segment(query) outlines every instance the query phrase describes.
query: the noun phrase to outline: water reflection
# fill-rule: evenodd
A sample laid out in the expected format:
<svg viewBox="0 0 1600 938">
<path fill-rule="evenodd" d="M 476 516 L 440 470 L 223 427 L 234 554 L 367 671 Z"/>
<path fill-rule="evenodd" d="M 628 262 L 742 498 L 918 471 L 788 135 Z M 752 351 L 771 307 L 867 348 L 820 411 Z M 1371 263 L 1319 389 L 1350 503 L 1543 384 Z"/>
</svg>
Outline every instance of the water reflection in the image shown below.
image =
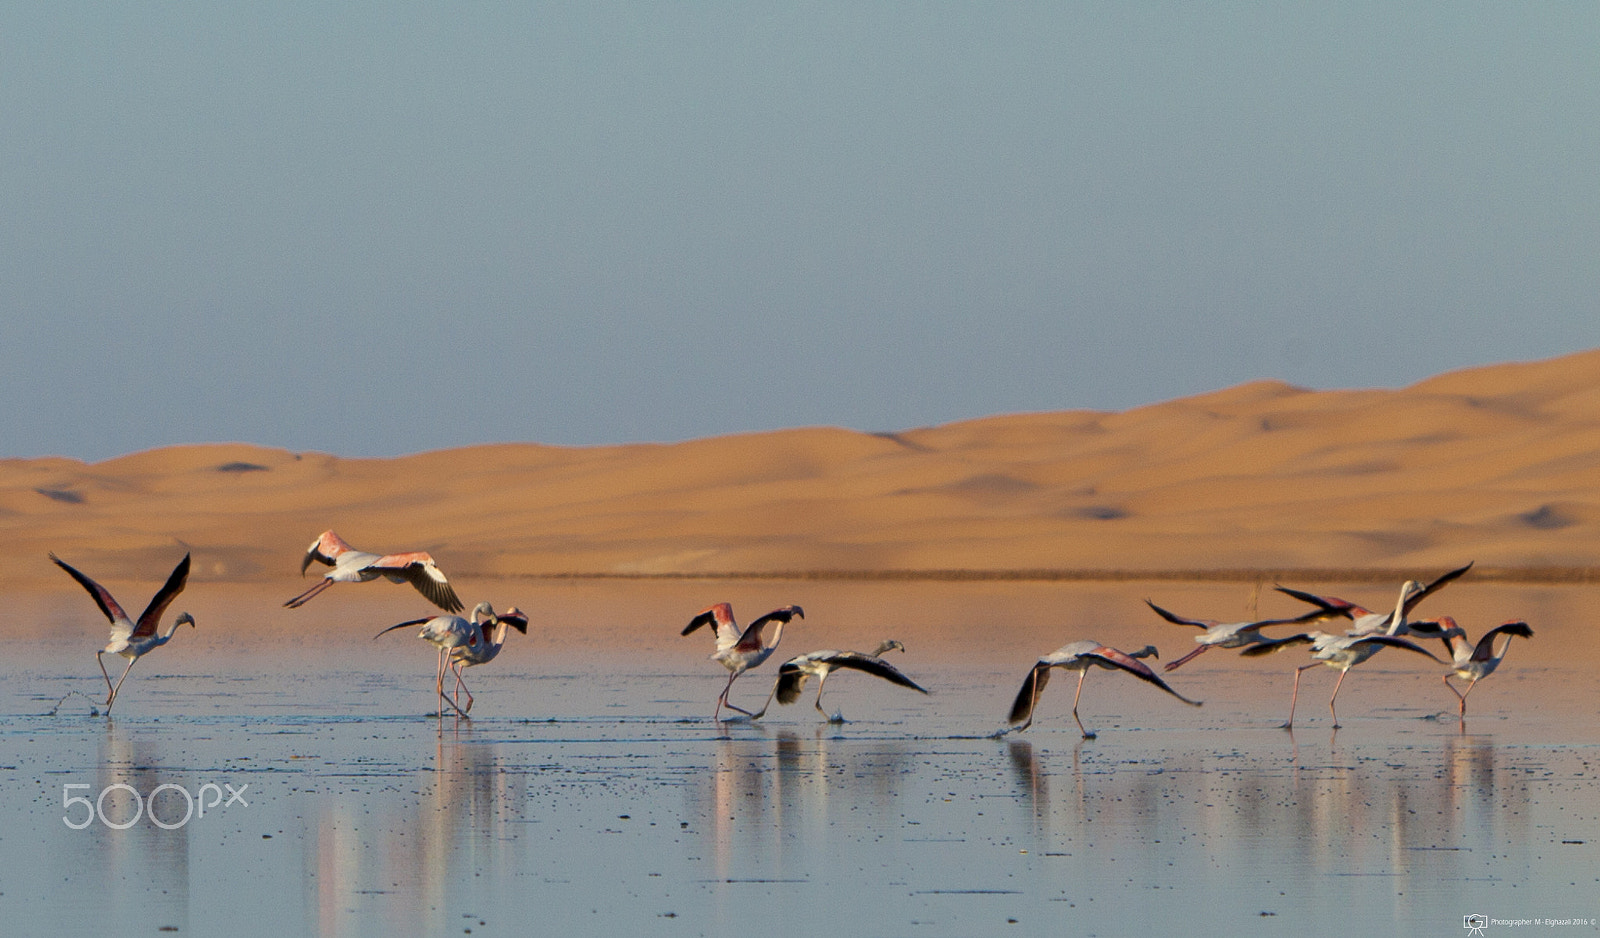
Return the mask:
<svg viewBox="0 0 1600 938">
<path fill-rule="evenodd" d="M 1080 858 L 1073 874 L 1093 880 L 1096 862 L 1135 861 L 1120 872 L 1147 875 L 1152 885 L 1171 882 L 1172 868 L 1184 868 L 1224 896 L 1244 870 L 1266 882 L 1287 883 L 1333 896 L 1354 895 L 1361 879 L 1392 878 L 1399 893 L 1448 891 L 1496 866 L 1490 858 L 1534 841 L 1528 777 L 1538 753 L 1508 749 L 1492 737 L 1448 737 L 1435 744 L 1346 751 L 1335 745 L 1303 747 L 1291 741 L 1229 751 L 1170 753 L 1139 760 L 1101 746 L 1075 746 L 1071 753 L 1040 753 L 1027 741 L 1008 740 L 1004 753 L 1024 822 L 1032 829 L 1031 850 L 1047 856 Z M 1410 913 L 1399 902 L 1391 911 L 1402 919 Z"/>
<path fill-rule="evenodd" d="M 100 738 L 98 772 L 93 789 L 74 789 L 95 803 L 96 819 L 73 840 L 88 849 L 80 859 L 89 868 L 98 870 L 106 893 L 100 898 L 112 906 L 133 902 L 154 902 L 161 913 L 180 923 L 188 921 L 189 849 L 190 826 L 184 820 L 187 804 L 183 796 L 170 788 L 157 792 L 165 785 L 177 785 L 192 794 L 198 787 L 188 772 L 173 772 L 164 767 L 159 735 L 126 730 L 107 719 Z M 80 804 L 70 813 L 75 823 L 79 823 Z"/>
<path fill-rule="evenodd" d="M 1455 926 L 1464 911 L 1534 914 L 1576 907 L 1593 884 L 1600 823 L 1594 803 L 1596 648 L 1579 634 L 1594 588 L 1529 595 L 1452 587 L 1450 599 L 1478 599 L 1474 621 L 1529 617 L 1540 636 L 1479 691 L 1466 733 L 1436 673 L 1385 672 L 1391 699 L 1365 698 L 1339 733 L 1313 722 L 1296 734 L 1267 728 L 1290 685 L 1232 658 L 1207 656 L 1184 678 L 1205 689 L 1206 709 L 1189 713 L 1133 694 L 1095 742 L 1046 726 L 1000 740 L 983 739 L 1014 686 L 1018 652 L 1055 647 L 1080 624 L 1124 646 L 1152 638 L 1147 622 L 1115 613 L 1139 606 L 1146 587 L 940 586 L 817 586 L 842 616 L 840 645 L 875 640 L 889 611 L 933 622 L 918 648 L 936 659 L 937 692 L 880 723 L 711 727 L 705 720 L 703 659 L 666 628 L 655 652 L 574 660 L 553 629 L 538 651 L 571 665 L 572 676 L 500 697 L 511 720 L 421 722 L 415 685 L 351 679 L 363 670 L 284 676 L 256 645 L 217 646 L 202 673 L 150 687 L 118 722 L 39 715 L 38 694 L 88 682 L 79 653 L 43 677 L 11 664 L 0 804 L 15 826 L 0 842 L 0 922 L 20 934 L 152 933 L 169 924 L 191 934 L 589 933 L 737 933 L 757 923 L 846 908 L 861 933 L 994 934 L 1011 918 L 1045 933 L 1245 933 L 1262 910 L 1282 916 L 1269 924 L 1430 933 Z M 70 830 L 62 823 L 61 784 L 130 785 L 144 797 L 169 782 L 193 791 L 207 781 L 251 782 L 250 809 L 166 831 L 143 819 L 127 830 Z M 622 621 L 649 589 L 607 586 L 603 621 Z M 949 624 L 1000 613 L 1020 634 L 1000 648 L 984 630 Z M 105 800 L 113 819 L 127 817 L 122 794 Z M 1493 886 L 1501 908 L 1468 902 Z M 162 818 L 183 812 L 163 795 Z"/>
<path fill-rule="evenodd" d="M 325 935 L 353 935 L 384 931 L 437 934 L 456 923 L 450 918 L 486 882 L 492 883 L 517 861 L 505 846 L 526 798 L 506 769 L 501 743 L 477 739 L 471 722 L 445 720 L 439 725 L 429 765 L 419 770 L 394 773 L 394 783 L 381 791 L 370 790 L 374 772 L 349 773 L 360 790 L 344 791 L 338 773 L 324 777 L 304 842 L 308 908 L 315 910 L 316 932 Z M 395 813 L 396 797 L 412 804 Z"/>
</svg>

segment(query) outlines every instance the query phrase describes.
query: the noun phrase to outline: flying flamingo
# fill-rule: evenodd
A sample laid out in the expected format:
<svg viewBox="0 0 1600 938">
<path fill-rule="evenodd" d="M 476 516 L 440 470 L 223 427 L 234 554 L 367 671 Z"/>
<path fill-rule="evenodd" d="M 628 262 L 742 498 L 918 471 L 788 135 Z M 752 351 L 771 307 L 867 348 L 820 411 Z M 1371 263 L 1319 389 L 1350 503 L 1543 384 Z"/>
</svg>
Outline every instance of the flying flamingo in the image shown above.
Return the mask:
<svg viewBox="0 0 1600 938">
<path fill-rule="evenodd" d="M 819 705 L 827 676 L 841 668 L 854 669 L 878 676 L 898 685 L 910 688 L 924 694 L 929 693 L 880 656 L 892 649 L 904 650 L 903 644 L 895 640 L 885 640 L 872 655 L 851 651 L 820 650 L 793 657 L 782 664 L 766 703 L 760 711 L 751 715 L 752 720 L 759 719 L 765 714 L 774 696 L 780 704 L 788 705 L 798 700 L 808 677 L 815 675 L 819 680 L 815 708 L 827 718 L 827 712 Z M 829 717 L 829 722 L 844 722 L 842 715 Z"/>
<path fill-rule="evenodd" d="M 1496 627 L 1481 637 L 1475 645 L 1466 638 L 1465 633 L 1450 616 L 1445 616 L 1433 621 L 1443 630 L 1438 636 L 1452 652 L 1451 671 L 1443 676 L 1444 685 L 1459 697 L 1459 715 L 1464 720 L 1466 697 L 1479 681 L 1493 673 L 1508 652 L 1513 635 L 1531 639 L 1533 633 L 1526 622 L 1513 620 Z M 1449 681 L 1452 676 L 1471 682 L 1465 692 L 1458 691 Z M 1495 641 L 1503 634 L 1507 637 L 1498 654 L 1494 650 Z"/>
<path fill-rule="evenodd" d="M 1199 646 L 1180 658 L 1165 665 L 1163 669 L 1169 673 L 1212 647 L 1231 648 L 1241 648 L 1268 641 L 1260 632 L 1261 628 L 1278 625 L 1300 624 L 1327 617 L 1330 613 L 1323 609 L 1317 609 L 1295 618 L 1223 623 L 1215 620 L 1186 618 L 1166 610 L 1147 599 L 1147 605 L 1164 619 L 1175 624 L 1193 626 L 1205 629 L 1203 633 L 1194 637 Z"/>
<path fill-rule="evenodd" d="M 730 603 L 718 603 L 698 613 L 680 633 L 685 637 L 704 625 L 713 625 L 717 650 L 709 657 L 723 664 L 731 672 L 728 681 L 718 698 L 713 720 L 720 720 L 720 710 L 723 705 L 752 717 L 751 712 L 732 704 L 727 699 L 732 683 L 742 673 L 763 663 L 778 647 L 784 626 L 796 617 L 804 619 L 803 609 L 797 605 L 786 606 L 763 615 L 741 631 L 734 618 Z M 777 626 L 770 644 L 765 644 L 762 631 L 768 622 L 776 622 Z"/>
<path fill-rule="evenodd" d="M 1473 561 L 1464 566 L 1443 574 L 1425 586 L 1414 580 L 1409 580 L 1402 586 L 1395 610 L 1392 614 L 1372 612 L 1360 606 L 1339 598 L 1323 596 L 1283 586 L 1275 587 L 1278 591 L 1316 606 L 1324 611 L 1327 617 L 1344 617 L 1353 620 L 1347 635 L 1364 635 L 1382 633 L 1395 637 L 1404 635 L 1411 631 L 1406 624 L 1406 618 L 1420 602 L 1471 570 Z"/>
<path fill-rule="evenodd" d="M 462 669 L 487 663 L 493 660 L 502 648 L 508 633 L 508 627 L 515 628 L 523 634 L 527 633 L 528 617 L 515 607 L 510 607 L 505 613 L 491 614 L 487 620 L 477 624 L 478 641 L 470 641 L 465 645 L 459 645 L 450 650 L 449 656 L 457 681 L 455 696 L 464 691 L 467 697 L 467 705 L 462 711 L 465 716 L 472 710 L 473 696 L 462 680 Z"/>
<path fill-rule="evenodd" d="M 1200 702 L 1188 699 L 1171 688 L 1148 667 L 1136 659 L 1146 657 L 1160 657 L 1153 645 L 1129 654 L 1093 641 L 1072 642 L 1039 659 L 1027 676 L 1010 710 L 1008 722 L 1022 724 L 1014 729 L 1019 732 L 1028 729 L 1039 696 L 1049 679 L 1051 669 L 1057 667 L 1081 673 L 1074 698 L 1073 715 L 1085 739 L 1095 738 L 1096 734 L 1085 729 L 1078 715 L 1078 704 L 1084 680 L 1091 666 L 1123 670 L 1163 690 L 1192 706 L 1201 706 Z"/>
<path fill-rule="evenodd" d="M 195 619 L 187 612 L 179 614 L 163 634 L 157 634 L 159 620 L 176 596 L 184 589 L 190 568 L 190 555 L 186 554 L 173 570 L 166 582 L 157 592 L 135 624 L 108 591 L 93 580 L 51 553 L 50 559 L 69 574 L 88 591 L 111 623 L 110 640 L 107 646 L 95 654 L 108 687 L 108 698 L 104 707 L 108 716 L 123 682 L 136 661 L 150 651 L 167 643 L 181 624 L 195 625 Z M 130 660 L 118 681 L 113 686 L 101 656 L 107 653 L 117 654 Z"/>
<path fill-rule="evenodd" d="M 444 677 L 450 666 L 450 658 L 456 650 L 484 642 L 482 628 L 478 621 L 480 616 L 493 616 L 492 604 L 481 601 L 474 609 L 470 620 L 457 615 L 445 615 L 405 621 L 380 631 L 375 638 L 394 630 L 411 626 L 422 626 L 417 636 L 436 646 L 438 650 L 438 661 L 436 671 L 436 689 L 440 702 L 438 716 L 442 719 L 444 703 L 450 703 L 460 715 L 465 715 L 457 703 L 446 696 L 443 690 Z"/>
<path fill-rule="evenodd" d="M 1334 704 L 1342 682 L 1350 669 L 1360 664 L 1387 647 L 1403 648 L 1426 656 L 1441 663 L 1431 652 L 1405 639 L 1382 634 L 1356 635 L 1352 634 L 1338 635 L 1320 631 L 1315 631 L 1255 645 L 1244 650 L 1241 655 L 1253 657 L 1272 653 L 1294 645 L 1310 644 L 1313 662 L 1297 667 L 1289 717 L 1281 728 L 1291 729 L 1296 706 L 1300 677 L 1305 670 L 1322 664 L 1341 672 L 1329 702 L 1334 728 L 1340 728 Z"/>
<path fill-rule="evenodd" d="M 302 561 L 302 576 L 313 561 L 333 567 L 317 584 L 284 604 L 290 608 L 298 608 L 336 582 L 366 582 L 382 576 L 393 582 L 409 582 L 432 603 L 450 613 L 461 612 L 463 605 L 430 555 L 425 552 L 413 552 L 382 555 L 355 550 L 334 532 L 329 530 L 324 532 L 310 546 Z"/>
</svg>

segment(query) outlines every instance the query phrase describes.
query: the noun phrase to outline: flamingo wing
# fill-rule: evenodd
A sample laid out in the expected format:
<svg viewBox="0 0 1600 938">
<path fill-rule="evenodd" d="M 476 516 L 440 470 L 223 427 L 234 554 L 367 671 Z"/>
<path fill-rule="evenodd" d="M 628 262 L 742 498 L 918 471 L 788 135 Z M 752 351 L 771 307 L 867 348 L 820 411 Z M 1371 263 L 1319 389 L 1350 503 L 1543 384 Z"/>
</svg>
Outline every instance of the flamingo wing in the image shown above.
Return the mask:
<svg viewBox="0 0 1600 938">
<path fill-rule="evenodd" d="M 811 673 L 797 666 L 790 662 L 786 662 L 780 669 L 775 690 L 776 698 L 780 704 L 788 705 L 798 700 Z"/>
<path fill-rule="evenodd" d="M 1315 640 L 1310 634 L 1302 633 L 1280 639 L 1264 641 L 1244 649 L 1239 653 L 1243 656 L 1256 657 L 1276 652 L 1295 645 L 1310 644 Z"/>
<path fill-rule="evenodd" d="M 49 557 L 53 562 L 64 570 L 86 589 L 113 626 L 112 633 L 113 640 L 130 636 L 134 627 L 132 622 L 111 594 L 104 588 L 87 576 L 51 553 Z"/>
<path fill-rule="evenodd" d="M 383 634 L 399 629 L 411 626 L 419 626 L 431 621 L 433 617 L 427 617 L 405 621 L 389 627 L 382 630 L 374 636 L 375 639 Z"/>
<path fill-rule="evenodd" d="M 1334 597 L 1326 597 L 1305 591 L 1279 585 L 1275 590 L 1318 607 L 1321 613 L 1320 617 L 1330 617 L 1339 616 L 1354 619 L 1359 607 L 1345 600 Z"/>
<path fill-rule="evenodd" d="M 1102 646 L 1085 654 L 1116 668 L 1124 670 L 1145 681 L 1154 685 L 1192 706 L 1201 706 L 1200 702 L 1189 699 L 1175 691 L 1147 666 L 1140 661 L 1116 649 L 1106 646 Z"/>
<path fill-rule="evenodd" d="M 1481 638 L 1474 649 L 1471 660 L 1481 662 L 1488 661 L 1493 658 L 1493 648 L 1494 640 L 1501 634 L 1505 634 L 1531 638 L 1533 633 L 1527 623 L 1519 621 L 1505 623 L 1491 630 Z"/>
<path fill-rule="evenodd" d="M 464 606 L 431 556 L 423 551 L 382 556 L 370 563 L 366 568 L 387 576 L 400 578 L 410 583 L 429 601 L 447 612 L 454 613 L 462 611 Z"/>
<path fill-rule="evenodd" d="M 170 604 L 185 587 L 191 564 L 191 556 L 187 552 L 185 557 L 178 563 L 163 586 L 158 591 L 138 620 L 137 625 L 130 637 L 135 638 L 147 638 L 155 635 L 160 619 Z"/>
<path fill-rule="evenodd" d="M 797 605 L 790 605 L 765 614 L 751 623 L 739 637 L 735 647 L 747 652 L 762 647 L 762 631 L 769 622 L 790 623 L 794 617 L 804 618 L 803 609 Z"/>
<path fill-rule="evenodd" d="M 1384 635 L 1370 635 L 1351 643 L 1351 647 L 1358 645 L 1375 643 L 1387 646 L 1405 649 L 1428 657 L 1441 664 L 1447 664 L 1421 646 L 1402 638 Z"/>
<path fill-rule="evenodd" d="M 720 639 L 723 624 L 733 622 L 731 605 L 727 603 L 718 603 L 702 611 L 692 618 L 679 635 L 684 636 L 691 634 L 703 626 L 711 625 Z"/>
<path fill-rule="evenodd" d="M 892 665 L 880 658 L 862 653 L 846 651 L 838 652 L 821 659 L 836 668 L 845 668 L 857 670 L 877 676 L 893 683 L 925 694 L 929 692 L 917 684 Z"/>
<path fill-rule="evenodd" d="M 1256 628 L 1280 625 L 1302 624 L 1345 614 L 1326 607 L 1317 607 L 1297 617 L 1262 620 L 1250 624 Z"/>
<path fill-rule="evenodd" d="M 1037 699 L 1048 682 L 1053 665 L 1042 660 L 1032 668 L 1019 691 L 1008 714 L 1008 722 L 1015 724 L 1030 720 Z"/>
<path fill-rule="evenodd" d="M 1460 577 L 1469 571 L 1476 561 L 1473 561 L 1464 566 L 1445 573 L 1428 584 L 1424 588 L 1408 597 L 1403 605 L 1404 612 L 1409 614 L 1414 607 L 1427 597 Z"/>
<path fill-rule="evenodd" d="M 529 621 L 528 616 L 514 606 L 505 612 L 497 615 L 495 619 L 506 623 L 526 636 Z"/>
<path fill-rule="evenodd" d="M 1147 599 L 1146 604 L 1160 616 L 1171 623 L 1181 625 L 1196 626 L 1204 629 L 1208 629 L 1218 624 L 1215 620 L 1204 620 L 1182 617 L 1159 606 Z"/>
</svg>

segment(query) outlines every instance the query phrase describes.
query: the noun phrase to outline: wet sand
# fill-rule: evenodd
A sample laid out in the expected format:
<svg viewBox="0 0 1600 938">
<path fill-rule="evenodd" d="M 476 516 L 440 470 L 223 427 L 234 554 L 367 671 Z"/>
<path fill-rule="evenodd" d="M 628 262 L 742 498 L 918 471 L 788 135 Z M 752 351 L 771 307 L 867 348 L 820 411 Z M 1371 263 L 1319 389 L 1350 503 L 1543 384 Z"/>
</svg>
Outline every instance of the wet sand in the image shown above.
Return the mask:
<svg viewBox="0 0 1600 938">
<path fill-rule="evenodd" d="M 528 610 L 534 622 L 494 663 L 469 671 L 475 720 L 431 719 L 433 649 L 402 631 L 372 640 L 383 626 L 428 612 L 405 586 L 338 586 L 300 611 L 279 606 L 296 588 L 196 584 L 177 603 L 200 621 L 134 667 L 112 719 L 90 717 L 80 692 L 105 692 L 91 652 L 104 641 L 103 619 L 74 586 L 9 595 L 6 628 L 54 637 L 0 666 L 5 871 L 0 906 L 7 934 L 159 933 L 360 935 L 585 933 L 730 934 L 835 916 L 848 934 L 987 935 L 1015 927 L 1053 934 L 1458 933 L 1462 916 L 1600 919 L 1600 658 L 1589 617 L 1600 587 L 1455 583 L 1418 612 L 1454 615 L 1474 636 L 1508 618 L 1526 618 L 1535 631 L 1474 694 L 1463 726 L 1432 662 L 1390 651 L 1352 671 L 1339 697 L 1342 729 L 1332 731 L 1326 704 L 1336 672 L 1307 671 L 1294 733 L 1280 730 L 1299 650 L 1252 661 L 1216 649 L 1166 677 L 1205 706 L 1191 709 L 1120 673 L 1090 674 L 1079 713 L 1099 737 L 1083 741 L 1071 719 L 1072 674 L 1051 683 L 1028 732 L 990 739 L 1035 657 L 1086 636 L 1130 650 L 1154 642 L 1168 661 L 1191 648 L 1193 631 L 1159 621 L 1142 601 L 1225 621 L 1296 610 L 1286 597 L 1230 583 L 856 583 L 772 579 L 718 582 L 480 581 L 462 594 Z M 850 722 L 825 724 L 805 697 L 757 722 L 711 722 L 711 705 L 725 678 L 704 635 L 677 635 L 691 614 L 723 599 L 745 620 L 787 602 L 807 608 L 772 661 L 735 684 L 733 700 L 758 707 L 782 657 L 821 647 L 869 649 L 891 636 L 908 646 L 893 662 L 934 692 L 927 698 L 856 673 L 831 678 L 826 703 Z M 194 794 L 207 782 L 246 788 L 245 800 L 166 831 L 144 817 L 125 830 L 67 827 L 62 785 L 128 785 L 145 796 L 168 782 Z M 1398 584 L 1339 584 L 1326 590 L 1380 608 Z M 112 788 L 103 805 L 113 824 L 132 813 L 127 790 Z M 182 817 L 184 797 L 167 788 L 158 817 Z"/>
</svg>

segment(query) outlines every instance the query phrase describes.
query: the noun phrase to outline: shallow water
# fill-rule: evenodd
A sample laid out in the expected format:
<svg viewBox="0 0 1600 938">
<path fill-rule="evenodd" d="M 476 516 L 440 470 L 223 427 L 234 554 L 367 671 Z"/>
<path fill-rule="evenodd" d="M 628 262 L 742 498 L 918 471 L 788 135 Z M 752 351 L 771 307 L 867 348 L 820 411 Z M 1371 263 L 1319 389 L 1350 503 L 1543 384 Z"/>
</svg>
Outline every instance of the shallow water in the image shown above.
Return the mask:
<svg viewBox="0 0 1600 938">
<path fill-rule="evenodd" d="M 72 692 L 105 693 L 91 654 L 104 637 L 93 603 L 70 592 L 17 597 L 5 627 L 21 637 L 45 624 L 56 641 L 0 667 L 0 809 L 12 821 L 0 835 L 0 917 L 6 934 L 158 934 L 164 926 L 189 934 L 726 934 L 831 919 L 848 934 L 972 935 L 1024 928 L 1049 934 L 1460 933 L 1462 917 L 1600 920 L 1600 683 L 1586 610 L 1600 594 L 1594 587 L 1512 588 L 1459 584 L 1429 602 L 1477 632 L 1509 617 L 1527 618 L 1535 631 L 1473 695 L 1464 725 L 1430 661 L 1389 651 L 1352 671 L 1339 695 L 1341 729 L 1333 731 L 1326 704 L 1336 673 L 1306 671 L 1295 732 L 1279 730 L 1299 651 L 1253 660 L 1214 650 L 1167 677 L 1206 706 L 1192 709 L 1127 676 L 1098 670 L 1087 678 L 1079 713 L 1099 738 L 1082 740 L 1071 718 L 1072 675 L 1052 683 L 1028 732 L 990 739 L 1034 657 L 1085 636 L 1130 649 L 1153 641 L 1169 660 L 1191 647 L 1190 632 L 1154 619 L 1143 598 L 1195 615 L 1243 619 L 1253 591 L 1228 584 L 843 584 L 777 581 L 738 583 L 498 583 L 492 589 L 531 613 L 535 626 L 489 665 L 466 672 L 477 699 L 472 721 L 424 717 L 432 707 L 432 648 L 400 632 L 371 641 L 381 627 L 423 613 L 402 586 L 341 587 L 301 611 L 277 608 L 283 597 L 251 587 L 194 587 L 182 598 L 201 623 L 138 664 L 109 721 Z M 927 697 L 854 673 L 831 678 L 825 703 L 850 722 L 826 724 L 805 698 L 755 724 L 709 719 L 726 672 L 707 658 L 709 638 L 676 634 L 694 611 L 727 598 L 744 619 L 790 601 L 807 607 L 776 659 L 820 647 L 870 648 L 886 636 L 908 645 L 893 661 L 934 693 Z M 177 823 L 205 784 L 244 791 L 239 801 Z M 754 708 L 768 690 L 775 660 L 736 683 L 733 700 Z M 89 809 L 63 797 L 105 793 L 103 815 L 74 831 Z M 1384 585 L 1336 590 L 1378 604 Z M 156 806 L 131 824 L 133 797 L 124 784 Z M 1292 609 L 1263 594 L 1263 615 Z"/>
</svg>

